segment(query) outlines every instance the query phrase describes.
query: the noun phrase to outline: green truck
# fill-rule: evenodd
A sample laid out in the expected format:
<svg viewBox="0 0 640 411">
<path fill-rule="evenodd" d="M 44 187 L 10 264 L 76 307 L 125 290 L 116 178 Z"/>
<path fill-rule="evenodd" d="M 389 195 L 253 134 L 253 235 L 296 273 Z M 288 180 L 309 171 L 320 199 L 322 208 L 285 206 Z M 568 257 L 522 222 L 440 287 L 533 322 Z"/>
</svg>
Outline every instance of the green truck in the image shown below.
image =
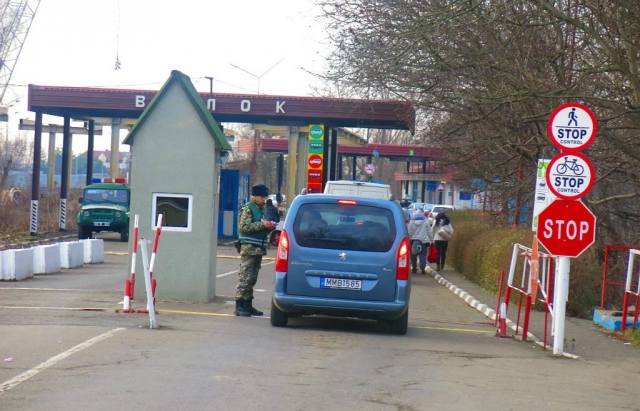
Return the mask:
<svg viewBox="0 0 640 411">
<path fill-rule="evenodd" d="M 84 189 L 83 197 L 79 197 L 78 201 L 82 206 L 77 218 L 78 230 L 78 239 L 85 239 L 90 238 L 94 232 L 103 232 L 103 231 L 120 233 L 120 238 L 122 242 L 128 242 L 129 234 L 130 190 L 129 186 L 125 184 L 125 180 L 120 178 L 114 179 L 96 179 Z"/>
</svg>

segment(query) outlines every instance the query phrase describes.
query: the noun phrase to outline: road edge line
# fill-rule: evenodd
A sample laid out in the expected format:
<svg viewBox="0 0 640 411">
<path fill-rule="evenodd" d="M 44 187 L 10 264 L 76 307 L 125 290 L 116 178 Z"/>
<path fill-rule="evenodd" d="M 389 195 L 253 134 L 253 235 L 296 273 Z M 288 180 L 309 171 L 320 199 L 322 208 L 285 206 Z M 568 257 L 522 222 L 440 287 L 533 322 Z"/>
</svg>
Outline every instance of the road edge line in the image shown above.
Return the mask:
<svg viewBox="0 0 640 411">
<path fill-rule="evenodd" d="M 482 303 L 466 292 L 447 280 L 430 267 L 427 266 L 426 269 L 433 278 L 440 284 L 447 288 L 462 299 L 469 305 L 477 310 L 492 320 L 495 320 L 496 316 L 495 310 Z M 544 343 L 531 332 L 527 332 L 527 339 L 530 340 L 541 347 L 545 348 Z M 561 356 L 568 358 L 575 359 L 579 359 L 579 356 L 565 352 L 563 352 Z M 506 319 L 507 326 L 515 332 L 516 330 L 516 324 L 510 320 Z M 522 332 L 522 327 L 518 327 L 518 331 Z M 552 347 L 547 344 L 547 349 L 552 349 Z"/>
<path fill-rule="evenodd" d="M 0 385 L 0 393 L 6 392 L 12 388 L 34 376 L 40 372 L 54 365 L 64 359 L 75 353 L 83 350 L 103 340 L 112 336 L 116 333 L 126 329 L 121 327 L 114 329 L 76 345 L 68 350 L 61 353 L 49 359 L 33 368 L 24 372 L 13 378 L 6 381 Z"/>
</svg>

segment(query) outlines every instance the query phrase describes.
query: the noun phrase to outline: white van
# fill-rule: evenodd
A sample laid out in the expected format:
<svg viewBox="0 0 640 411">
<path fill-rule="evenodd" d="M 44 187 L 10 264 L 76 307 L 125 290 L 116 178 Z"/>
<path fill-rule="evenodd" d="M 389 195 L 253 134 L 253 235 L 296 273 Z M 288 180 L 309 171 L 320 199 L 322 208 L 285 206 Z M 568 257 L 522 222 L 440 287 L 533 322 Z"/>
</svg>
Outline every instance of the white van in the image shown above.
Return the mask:
<svg viewBox="0 0 640 411">
<path fill-rule="evenodd" d="M 337 181 L 328 181 L 325 186 L 324 192 L 325 194 L 346 195 L 392 200 L 391 187 L 386 184 L 373 183 L 344 180 L 339 180 Z"/>
</svg>

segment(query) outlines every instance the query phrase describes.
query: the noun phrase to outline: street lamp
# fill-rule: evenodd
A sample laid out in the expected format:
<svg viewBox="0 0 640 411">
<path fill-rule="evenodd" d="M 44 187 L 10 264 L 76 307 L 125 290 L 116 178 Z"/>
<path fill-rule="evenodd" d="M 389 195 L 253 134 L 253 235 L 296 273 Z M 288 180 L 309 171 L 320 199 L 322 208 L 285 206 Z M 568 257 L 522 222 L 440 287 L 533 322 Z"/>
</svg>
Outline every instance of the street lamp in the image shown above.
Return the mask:
<svg viewBox="0 0 640 411">
<path fill-rule="evenodd" d="M 284 58 L 283 58 L 277 62 L 261 75 L 259 76 L 256 75 L 234 64 L 229 63 L 231 66 L 240 70 L 252 76 L 258 80 L 258 83 L 257 94 L 260 94 L 260 82 L 261 78 L 265 75 L 276 66 L 284 60 Z"/>
</svg>

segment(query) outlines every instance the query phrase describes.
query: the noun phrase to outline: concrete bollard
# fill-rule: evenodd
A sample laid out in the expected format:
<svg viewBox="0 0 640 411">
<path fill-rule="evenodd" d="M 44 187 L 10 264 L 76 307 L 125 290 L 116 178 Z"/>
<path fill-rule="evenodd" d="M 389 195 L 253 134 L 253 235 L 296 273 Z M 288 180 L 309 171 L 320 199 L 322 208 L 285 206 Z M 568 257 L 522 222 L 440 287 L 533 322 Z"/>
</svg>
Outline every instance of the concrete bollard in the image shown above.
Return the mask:
<svg viewBox="0 0 640 411">
<path fill-rule="evenodd" d="M 2 251 L 2 280 L 16 280 L 18 281 L 33 277 L 33 250 L 31 247 L 26 249 L 13 249 Z"/>
<path fill-rule="evenodd" d="M 86 264 L 104 263 L 104 243 L 102 239 L 86 239 L 80 241 L 83 245 L 83 254 L 84 260 L 82 261 Z"/>
<path fill-rule="evenodd" d="M 60 244 L 52 244 L 48 245 L 42 245 L 34 247 L 33 264 L 34 274 L 38 275 L 43 274 L 49 274 L 56 273 L 61 271 L 61 263 Z"/>
<path fill-rule="evenodd" d="M 82 243 L 78 241 L 73 242 L 66 242 L 60 243 L 60 250 L 61 268 L 74 268 L 83 266 L 84 262 L 84 247 Z"/>
</svg>

